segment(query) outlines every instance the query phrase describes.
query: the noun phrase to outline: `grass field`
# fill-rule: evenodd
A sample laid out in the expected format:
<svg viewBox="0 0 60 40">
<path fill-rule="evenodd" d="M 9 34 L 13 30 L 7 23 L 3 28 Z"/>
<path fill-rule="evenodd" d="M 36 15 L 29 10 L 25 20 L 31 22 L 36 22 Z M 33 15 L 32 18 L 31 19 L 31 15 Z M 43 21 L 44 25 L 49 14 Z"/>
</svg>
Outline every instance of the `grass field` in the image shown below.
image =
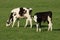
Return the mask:
<svg viewBox="0 0 60 40">
<path fill-rule="evenodd" d="M 60 40 L 60 0 L 0 0 L 0 40 Z M 13 8 L 17 8 L 15 7 L 29 7 L 33 8 L 33 10 L 32 14 L 33 16 L 35 12 L 39 12 L 40 10 L 40 12 L 44 11 L 48 11 L 51 10 L 53 14 L 53 31 L 51 32 L 50 30 L 48 33 L 47 28 L 48 27 L 43 27 L 42 30 L 42 32 L 36 32 L 35 28 L 36 30 L 35 26 L 32 27 L 34 28 L 30 29 L 29 26 L 26 28 L 24 28 L 25 23 L 25 19 L 21 19 L 20 22 L 21 20 L 20 25 L 19 29 L 16 25 L 12 28 L 10 25 L 10 27 L 6 27 L 5 25 L 8 18 L 9 18 L 10 12 Z M 35 24 L 33 21 L 33 25 Z M 46 29 L 46 30 L 45 31 L 45 29 Z"/>
</svg>

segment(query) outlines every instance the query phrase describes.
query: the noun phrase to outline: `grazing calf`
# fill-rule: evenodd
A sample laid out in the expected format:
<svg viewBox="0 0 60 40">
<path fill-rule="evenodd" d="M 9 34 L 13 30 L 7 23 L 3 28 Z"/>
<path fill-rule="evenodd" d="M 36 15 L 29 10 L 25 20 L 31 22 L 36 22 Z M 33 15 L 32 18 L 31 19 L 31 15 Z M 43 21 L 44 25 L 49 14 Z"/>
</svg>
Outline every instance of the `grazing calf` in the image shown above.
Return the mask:
<svg viewBox="0 0 60 40">
<path fill-rule="evenodd" d="M 32 28 L 32 20 L 31 16 L 32 8 L 20 7 L 22 8 L 16 8 L 11 11 L 11 14 L 8 20 L 7 21 L 6 26 L 10 26 L 12 22 L 12 28 L 14 25 L 16 20 L 18 19 L 18 23 L 17 21 L 18 25 L 17 25 L 19 28 L 19 18 L 26 18 L 26 22 L 25 27 L 27 26 L 29 20 L 30 24 L 30 28 Z"/>
<path fill-rule="evenodd" d="M 45 22 L 47 21 L 48 23 L 48 31 L 51 30 L 52 32 L 52 12 L 50 11 L 46 11 L 48 12 L 37 12 L 34 16 L 34 20 L 36 23 L 36 27 L 37 27 L 36 31 L 39 32 L 37 31 L 41 31 L 41 28 L 39 28 L 39 24 L 41 27 L 41 23 L 42 21 Z"/>
</svg>

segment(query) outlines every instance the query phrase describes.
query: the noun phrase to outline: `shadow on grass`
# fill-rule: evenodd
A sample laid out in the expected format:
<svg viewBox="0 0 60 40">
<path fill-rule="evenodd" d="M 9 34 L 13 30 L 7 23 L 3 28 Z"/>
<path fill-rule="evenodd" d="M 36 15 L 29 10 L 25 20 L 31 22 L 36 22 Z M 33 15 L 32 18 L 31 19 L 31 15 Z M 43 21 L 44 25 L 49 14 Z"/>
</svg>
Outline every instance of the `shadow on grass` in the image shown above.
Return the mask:
<svg viewBox="0 0 60 40">
<path fill-rule="evenodd" d="M 43 30 L 41 31 L 48 31 L 48 25 L 41 25 L 41 27 L 39 27 Z M 52 31 L 60 31 L 60 29 L 58 28 L 53 28 Z M 34 25 L 31 27 L 36 29 L 36 25 Z M 31 26 L 29 25 L 28 24 L 26 28 L 29 28 Z M 20 25 L 19 28 L 21 27 L 25 27 L 22 25 Z M 17 27 L 16 25 L 12 28 Z M 11 29 L 12 26 L 7 27 L 9 28 L 10 27 Z"/>
<path fill-rule="evenodd" d="M 53 31 L 60 31 L 60 29 L 53 29 Z"/>
<path fill-rule="evenodd" d="M 39 27 L 43 30 L 41 31 L 48 31 L 48 25 L 41 25 L 41 27 Z M 60 31 L 60 29 L 58 28 L 53 28 L 52 31 Z M 33 28 L 36 28 L 36 25 L 33 25 Z"/>
<path fill-rule="evenodd" d="M 49 26 L 46 25 L 41 25 L 41 27 L 39 26 L 41 28 L 45 28 Z M 36 28 L 36 25 L 34 25 L 31 27 Z"/>
</svg>

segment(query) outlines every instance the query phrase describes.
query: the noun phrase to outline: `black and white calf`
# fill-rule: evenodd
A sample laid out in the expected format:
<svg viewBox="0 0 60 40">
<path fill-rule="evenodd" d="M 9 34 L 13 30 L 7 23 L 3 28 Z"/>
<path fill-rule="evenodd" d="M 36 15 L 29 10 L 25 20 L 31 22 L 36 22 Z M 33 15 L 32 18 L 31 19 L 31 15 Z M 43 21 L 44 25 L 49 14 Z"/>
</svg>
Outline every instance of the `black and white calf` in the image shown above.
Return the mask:
<svg viewBox="0 0 60 40">
<path fill-rule="evenodd" d="M 27 26 L 29 20 L 30 24 L 30 28 L 32 28 L 32 20 L 31 16 L 32 8 L 20 7 L 22 8 L 16 8 L 11 11 L 11 14 L 8 20 L 7 21 L 6 26 L 10 26 L 12 22 L 12 28 L 14 25 L 16 20 L 18 20 L 18 23 L 17 21 L 18 25 L 17 25 L 19 28 L 19 18 L 26 18 L 26 22 L 25 27 Z"/>
<path fill-rule="evenodd" d="M 36 27 L 37 27 L 36 31 L 39 32 L 37 31 L 41 31 L 41 28 L 39 28 L 39 24 L 41 27 L 41 23 L 42 21 L 45 22 L 47 21 L 48 23 L 48 32 L 49 30 L 52 31 L 52 12 L 50 11 L 46 11 L 48 12 L 37 12 L 34 16 L 34 20 L 36 23 Z"/>
</svg>

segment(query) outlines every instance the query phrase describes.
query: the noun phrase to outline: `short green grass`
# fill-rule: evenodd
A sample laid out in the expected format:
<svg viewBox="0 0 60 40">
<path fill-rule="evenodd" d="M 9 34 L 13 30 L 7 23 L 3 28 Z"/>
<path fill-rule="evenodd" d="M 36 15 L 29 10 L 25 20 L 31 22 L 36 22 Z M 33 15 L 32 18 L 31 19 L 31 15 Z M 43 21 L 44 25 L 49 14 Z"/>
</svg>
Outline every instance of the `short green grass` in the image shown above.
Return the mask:
<svg viewBox="0 0 60 40">
<path fill-rule="evenodd" d="M 60 0 L 0 0 L 0 40 L 60 40 Z M 33 21 L 33 28 L 31 29 L 30 30 L 29 26 L 26 28 L 24 28 L 25 23 L 25 19 L 21 19 L 20 22 L 20 26 L 18 29 L 17 24 L 12 28 L 10 25 L 10 27 L 6 27 L 5 25 L 8 18 L 9 18 L 10 12 L 13 8 L 17 8 L 15 7 L 29 7 L 33 8 L 33 10 L 32 15 L 36 14 L 34 13 L 41 11 L 39 12 L 46 11 L 50 11 L 48 10 L 52 11 L 53 15 L 53 31 L 51 32 L 50 30 L 48 33 L 47 28 L 47 27 L 42 28 L 42 32 L 36 32 L 36 27 L 34 26 L 35 24 Z M 46 29 L 46 30 L 45 31 L 45 29 Z"/>
</svg>

